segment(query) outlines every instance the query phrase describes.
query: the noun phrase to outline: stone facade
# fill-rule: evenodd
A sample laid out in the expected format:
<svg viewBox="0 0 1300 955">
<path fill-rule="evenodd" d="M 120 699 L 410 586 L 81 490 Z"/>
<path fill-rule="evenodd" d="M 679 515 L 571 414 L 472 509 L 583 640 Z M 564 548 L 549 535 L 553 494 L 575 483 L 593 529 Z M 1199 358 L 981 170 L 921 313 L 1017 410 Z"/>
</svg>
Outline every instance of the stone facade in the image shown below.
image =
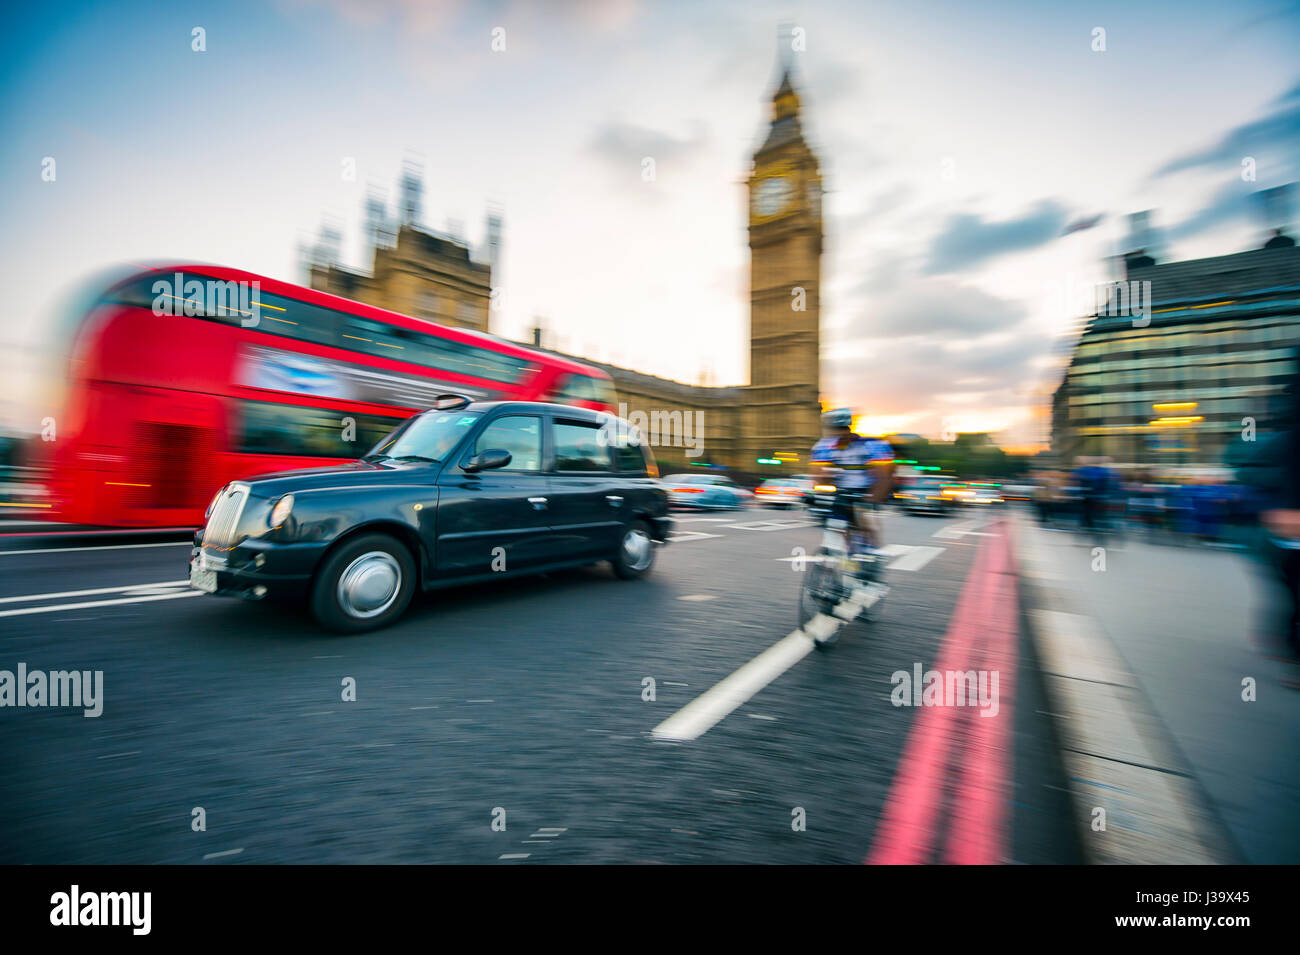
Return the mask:
<svg viewBox="0 0 1300 955">
<path fill-rule="evenodd" d="M 398 230 L 395 247 L 379 247 L 375 251 L 372 273 L 368 275 L 336 266 L 311 266 L 310 286 L 314 289 L 446 325 L 488 332 L 491 288 L 491 269 L 488 264 L 472 261 L 468 248 L 450 239 L 433 235 L 410 225 L 404 225 Z"/>
</svg>

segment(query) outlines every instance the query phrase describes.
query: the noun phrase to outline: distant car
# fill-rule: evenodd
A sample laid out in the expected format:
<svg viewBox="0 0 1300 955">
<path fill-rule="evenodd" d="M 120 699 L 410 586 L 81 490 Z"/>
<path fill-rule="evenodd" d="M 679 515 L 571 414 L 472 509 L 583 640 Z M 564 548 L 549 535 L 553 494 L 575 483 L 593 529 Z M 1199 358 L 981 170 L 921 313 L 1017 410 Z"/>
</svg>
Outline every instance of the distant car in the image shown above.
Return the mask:
<svg viewBox="0 0 1300 955">
<path fill-rule="evenodd" d="M 770 506 L 781 508 L 792 508 L 804 505 L 809 501 L 813 493 L 814 483 L 811 479 L 789 478 L 776 478 L 766 480 L 754 490 L 757 502 Z"/>
<path fill-rule="evenodd" d="M 1037 489 L 1035 485 L 1029 484 L 1006 484 L 1001 488 L 1002 500 L 1007 501 L 1029 502 L 1033 500 Z"/>
<path fill-rule="evenodd" d="M 644 576 L 653 565 L 656 542 L 665 542 L 671 528 L 666 495 L 647 445 L 606 441 L 610 418 L 576 407 L 534 402 L 481 402 L 441 395 L 435 409 L 409 418 L 362 459 L 332 466 L 263 475 L 225 485 L 210 503 L 204 528 L 196 532 L 190 562 L 190 586 L 208 593 L 258 599 L 269 596 L 302 597 L 322 624 L 340 632 L 358 632 L 384 626 L 402 615 L 417 590 L 609 561 L 620 578 Z"/>
<path fill-rule="evenodd" d="M 733 509 L 747 507 L 754 501 L 754 495 L 724 475 L 712 474 L 677 474 L 667 476 L 663 480 L 667 488 L 669 505 L 673 507 L 695 509 Z"/>
<path fill-rule="evenodd" d="M 913 513 L 946 514 L 954 507 L 954 500 L 946 491 L 949 482 L 933 478 L 921 478 L 895 492 L 895 500 L 904 510 Z"/>
<path fill-rule="evenodd" d="M 1001 485 L 984 482 L 969 482 L 964 489 L 968 492 L 962 496 L 962 503 L 969 505 L 994 505 L 1003 503 Z"/>
</svg>

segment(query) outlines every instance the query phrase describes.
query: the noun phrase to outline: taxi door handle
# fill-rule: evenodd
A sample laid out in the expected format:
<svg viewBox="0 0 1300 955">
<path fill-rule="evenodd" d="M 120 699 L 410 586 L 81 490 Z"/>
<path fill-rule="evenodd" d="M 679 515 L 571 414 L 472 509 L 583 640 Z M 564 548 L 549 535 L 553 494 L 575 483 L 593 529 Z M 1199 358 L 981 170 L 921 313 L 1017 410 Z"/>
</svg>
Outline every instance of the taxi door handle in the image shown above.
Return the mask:
<svg viewBox="0 0 1300 955">
<path fill-rule="evenodd" d="M 605 499 L 614 507 L 619 507 L 623 502 L 623 497 L 618 495 L 608 494 Z"/>
<path fill-rule="evenodd" d="M 547 506 L 547 497 L 529 497 L 528 502 L 537 510 L 544 510 Z"/>
</svg>

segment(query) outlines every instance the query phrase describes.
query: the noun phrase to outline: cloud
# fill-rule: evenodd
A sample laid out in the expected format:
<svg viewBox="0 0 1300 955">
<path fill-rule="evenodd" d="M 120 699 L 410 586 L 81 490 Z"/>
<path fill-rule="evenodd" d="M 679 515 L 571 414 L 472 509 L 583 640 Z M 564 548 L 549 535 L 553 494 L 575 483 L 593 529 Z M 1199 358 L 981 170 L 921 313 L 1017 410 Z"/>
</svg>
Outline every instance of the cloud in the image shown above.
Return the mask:
<svg viewBox="0 0 1300 955">
<path fill-rule="evenodd" d="M 645 157 L 651 157 L 660 162 L 684 158 L 701 150 L 707 142 L 707 134 L 699 124 L 690 137 L 677 137 L 664 132 L 620 121 L 608 121 L 599 126 L 588 147 L 588 151 L 599 158 L 620 168 L 638 164 Z"/>
<path fill-rule="evenodd" d="M 1161 235 L 1171 241 L 1177 242 L 1213 229 L 1235 224 L 1253 222 L 1257 224 L 1263 221 L 1258 217 L 1261 210 L 1259 197 L 1252 184 L 1237 181 L 1226 183 L 1214 192 L 1209 202 L 1202 208 L 1176 224 L 1163 230 Z"/>
<path fill-rule="evenodd" d="M 920 414 L 933 418 L 1024 404 L 1028 393 L 1041 381 L 1040 363 L 1051 351 L 1051 341 L 1039 336 L 1020 334 L 985 340 L 956 349 L 937 337 L 921 339 L 912 338 L 880 339 L 867 343 L 867 356 L 832 356 L 827 363 L 833 389 L 863 414 L 878 415 Z"/>
<path fill-rule="evenodd" d="M 1213 145 L 1172 159 L 1155 171 L 1153 179 L 1183 171 L 1211 166 L 1239 166 L 1243 158 L 1250 156 L 1259 161 L 1262 156 L 1271 156 L 1284 166 L 1283 175 L 1296 174 L 1295 155 L 1300 149 L 1300 83 L 1272 101 L 1270 112 L 1259 118 L 1229 130 Z"/>
<path fill-rule="evenodd" d="M 974 287 L 963 285 L 946 278 L 928 278 L 909 281 L 869 300 L 869 304 L 850 325 L 850 334 L 866 338 L 885 336 L 914 337 L 938 333 L 948 339 L 980 337 L 1008 329 L 1020 323 L 1025 318 L 1025 309 L 1019 304 L 998 298 Z M 873 290 L 868 282 L 858 289 L 859 294 L 871 296 Z"/>
<path fill-rule="evenodd" d="M 825 359 L 831 390 L 868 415 L 920 414 L 932 424 L 946 416 L 1023 405 L 1027 392 L 1041 379 L 1041 364 L 1053 349 L 1051 340 L 1027 328 L 1025 307 L 945 278 L 909 278 L 885 294 L 874 294 L 864 284 L 853 297 L 869 296 L 870 300 L 835 338 L 845 344 Z"/>
<path fill-rule="evenodd" d="M 990 221 L 977 214 L 958 213 L 949 217 L 931 244 L 929 261 L 925 269 L 926 274 L 940 274 L 969 268 L 1006 254 L 1031 249 L 1049 242 L 1061 234 L 1067 220 L 1067 209 L 1056 200 L 1044 199 L 1021 217 L 998 221 Z"/>
</svg>

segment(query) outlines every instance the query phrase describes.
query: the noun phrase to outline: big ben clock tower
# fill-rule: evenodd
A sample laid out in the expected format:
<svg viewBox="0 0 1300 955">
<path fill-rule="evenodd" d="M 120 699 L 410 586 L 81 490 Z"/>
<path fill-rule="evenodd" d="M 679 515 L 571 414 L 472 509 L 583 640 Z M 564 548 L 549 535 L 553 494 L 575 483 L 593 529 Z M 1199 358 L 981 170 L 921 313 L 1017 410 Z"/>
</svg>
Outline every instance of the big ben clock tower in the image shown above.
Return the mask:
<svg viewBox="0 0 1300 955">
<path fill-rule="evenodd" d="M 764 142 L 756 152 L 749 181 L 749 243 L 751 251 L 750 382 L 750 413 L 744 427 L 752 449 L 764 457 L 781 451 L 798 453 L 803 462 L 812 443 L 820 436 L 819 373 L 820 264 L 822 249 L 821 177 L 816 158 L 804 140 L 800 122 L 800 102 L 786 69 L 772 102 L 772 119 Z"/>
</svg>

